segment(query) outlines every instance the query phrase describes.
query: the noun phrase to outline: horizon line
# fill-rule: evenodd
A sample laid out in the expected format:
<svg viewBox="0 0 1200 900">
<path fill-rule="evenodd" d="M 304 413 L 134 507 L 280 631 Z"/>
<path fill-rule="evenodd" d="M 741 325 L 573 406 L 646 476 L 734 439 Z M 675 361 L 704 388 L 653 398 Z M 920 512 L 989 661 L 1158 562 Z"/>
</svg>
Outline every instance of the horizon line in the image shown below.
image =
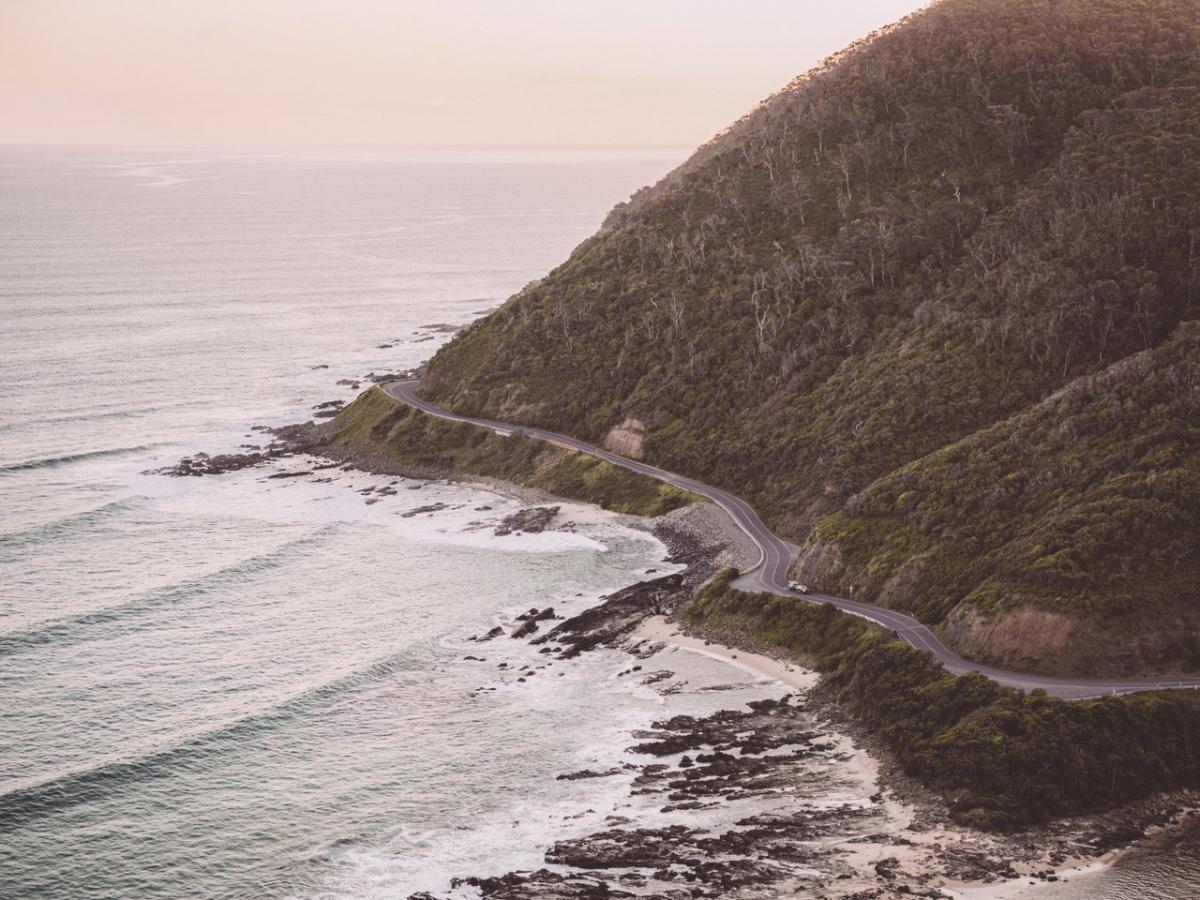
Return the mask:
<svg viewBox="0 0 1200 900">
<path fill-rule="evenodd" d="M 498 143 L 433 142 L 429 143 L 369 142 L 91 142 L 65 142 L 11 141 L 0 138 L 0 148 L 135 148 L 139 149 L 208 148 L 303 148 L 441 150 L 446 149 L 550 149 L 556 150 L 695 149 L 702 144 L 682 143 Z"/>
</svg>

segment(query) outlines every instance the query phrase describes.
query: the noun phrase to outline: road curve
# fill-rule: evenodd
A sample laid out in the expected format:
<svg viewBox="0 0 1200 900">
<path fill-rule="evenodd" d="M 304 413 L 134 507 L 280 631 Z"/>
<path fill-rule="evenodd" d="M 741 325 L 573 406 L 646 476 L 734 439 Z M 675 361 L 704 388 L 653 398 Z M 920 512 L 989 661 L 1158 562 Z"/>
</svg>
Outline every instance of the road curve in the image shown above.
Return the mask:
<svg viewBox="0 0 1200 900">
<path fill-rule="evenodd" d="M 1001 684 L 1027 691 L 1040 688 L 1052 695 L 1066 699 L 1084 699 L 1150 690 L 1179 689 L 1200 689 L 1200 676 L 1151 679 L 1083 679 L 1059 678 L 1008 671 L 968 661 L 944 646 L 930 629 L 913 618 L 893 610 L 820 593 L 800 594 L 788 588 L 788 572 L 799 549 L 779 538 L 764 525 L 754 510 L 745 501 L 726 491 L 608 451 L 572 437 L 529 426 L 520 426 L 456 414 L 430 403 L 416 394 L 417 380 L 389 382 L 382 389 L 396 400 L 436 417 L 541 439 L 582 452 L 706 497 L 724 509 L 760 550 L 760 559 L 739 581 L 743 587 L 816 603 L 827 602 L 846 612 L 866 618 L 891 630 L 915 648 L 930 652 L 954 675 L 977 671 Z"/>
</svg>

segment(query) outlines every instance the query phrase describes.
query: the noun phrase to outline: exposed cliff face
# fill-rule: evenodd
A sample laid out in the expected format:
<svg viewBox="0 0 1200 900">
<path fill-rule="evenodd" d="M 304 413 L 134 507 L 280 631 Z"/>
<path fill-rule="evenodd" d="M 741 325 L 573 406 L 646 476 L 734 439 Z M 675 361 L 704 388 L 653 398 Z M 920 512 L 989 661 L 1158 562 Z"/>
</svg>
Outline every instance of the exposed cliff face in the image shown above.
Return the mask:
<svg viewBox="0 0 1200 900">
<path fill-rule="evenodd" d="M 642 459 L 644 455 L 645 424 L 639 420 L 632 418 L 626 418 L 621 424 L 608 432 L 604 439 L 603 446 L 613 452 L 634 459 Z"/>
<path fill-rule="evenodd" d="M 1193 322 L 1200 316 L 1200 24 L 1189 0 L 944 0 L 791 84 L 703 148 L 679 170 L 623 205 L 564 264 L 441 349 L 428 368 L 426 391 L 449 407 L 611 441 L 658 464 L 740 492 L 779 530 L 811 545 L 801 569 L 809 582 L 910 609 L 937 624 L 956 611 L 949 634 L 985 655 L 1010 659 L 1010 631 L 966 626 L 1027 610 L 1142 629 L 1162 618 L 1143 608 L 1195 609 L 1199 545 Z M 1129 666 L 1164 669 L 1200 663 L 1185 642 L 1153 639 Z M 1093 664 L 1045 645 L 1031 660 L 1040 667 L 1081 669 Z M 1101 631 L 1113 652 L 1094 659 L 1114 659 L 1122 628 Z"/>
</svg>

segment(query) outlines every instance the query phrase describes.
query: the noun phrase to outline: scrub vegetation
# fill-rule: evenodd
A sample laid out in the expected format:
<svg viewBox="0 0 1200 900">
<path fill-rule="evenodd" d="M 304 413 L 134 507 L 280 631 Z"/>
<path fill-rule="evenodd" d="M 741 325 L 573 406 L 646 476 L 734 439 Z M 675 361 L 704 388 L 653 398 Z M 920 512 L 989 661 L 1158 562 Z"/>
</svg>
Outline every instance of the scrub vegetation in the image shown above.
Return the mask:
<svg viewBox="0 0 1200 900">
<path fill-rule="evenodd" d="M 806 545 L 797 576 L 814 586 L 913 611 L 962 651 L 981 659 L 1046 671 L 1085 674 L 1196 670 L 1200 658 L 1200 362 L 1200 21 L 1193 0 L 942 0 L 802 76 L 707 144 L 677 170 L 621 205 L 567 261 L 441 349 L 424 374 L 427 397 L 456 411 L 551 428 L 597 442 L 627 418 L 645 423 L 644 459 L 743 495 L 780 532 Z"/>
<path fill-rule="evenodd" d="M 658 516 L 698 499 L 689 493 L 589 456 L 518 435 L 502 436 L 486 428 L 432 417 L 398 402 L 376 385 L 359 397 L 332 421 L 333 445 L 353 449 L 356 457 L 382 468 L 425 476 L 474 475 L 496 478 L 547 491 L 561 497 L 594 503 L 613 511 L 646 516 Z"/>
<path fill-rule="evenodd" d="M 991 830 L 1017 829 L 1056 817 L 1096 812 L 1155 792 L 1200 784 L 1200 698 L 1190 692 L 1168 692 L 1067 702 L 1037 691 L 1027 694 L 1003 688 L 978 673 L 957 677 L 949 674 L 928 654 L 916 650 L 879 626 L 824 605 L 766 594 L 748 594 L 728 587 L 734 572 L 726 572 L 707 586 L 681 613 L 685 621 L 713 629 L 747 634 L 801 656 L 823 673 L 823 688 L 837 699 L 842 708 L 877 734 L 910 775 L 945 793 L 957 821 Z"/>
</svg>

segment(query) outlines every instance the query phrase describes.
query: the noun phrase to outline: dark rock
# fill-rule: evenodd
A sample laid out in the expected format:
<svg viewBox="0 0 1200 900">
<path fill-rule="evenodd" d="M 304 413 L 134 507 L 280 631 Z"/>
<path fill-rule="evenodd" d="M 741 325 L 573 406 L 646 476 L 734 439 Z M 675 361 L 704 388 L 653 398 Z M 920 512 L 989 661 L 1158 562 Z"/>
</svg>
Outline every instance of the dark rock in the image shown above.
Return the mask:
<svg viewBox="0 0 1200 900">
<path fill-rule="evenodd" d="M 667 670 L 660 670 L 655 672 L 650 673 L 643 677 L 642 683 L 648 685 L 656 684 L 674 677 L 674 672 Z"/>
<path fill-rule="evenodd" d="M 176 465 L 149 472 L 145 474 L 161 474 L 179 477 L 214 475 L 258 466 L 270 461 L 305 453 L 320 453 L 324 438 L 313 430 L 312 422 L 275 428 L 257 425 L 250 429 L 255 432 L 267 432 L 273 436 L 272 442 L 264 449 L 243 453 L 221 454 L 211 456 L 206 453 L 198 453 L 180 460 Z M 296 477 L 310 472 L 281 474 L 281 477 Z"/>
<path fill-rule="evenodd" d="M 552 640 L 566 646 L 559 656 L 564 659 L 572 658 L 597 646 L 614 646 L 626 638 L 644 618 L 675 607 L 686 594 L 687 590 L 682 572 L 649 581 L 640 582 L 605 598 L 604 602 L 562 622 L 545 634 L 536 639 L 534 643 L 544 643 Z"/>
<path fill-rule="evenodd" d="M 314 418 L 333 418 L 344 408 L 345 402 L 341 400 L 333 400 L 318 404 L 313 407 L 314 413 Z"/>
<path fill-rule="evenodd" d="M 536 608 L 532 608 L 527 612 L 516 617 L 518 621 L 526 622 L 530 621 L 537 622 L 555 618 L 555 611 L 553 607 L 548 607 L 540 611 Z"/>
<path fill-rule="evenodd" d="M 414 517 L 420 514 L 431 514 L 449 508 L 447 503 L 438 502 L 436 503 L 411 509 L 400 514 L 401 517 L 406 518 Z"/>
<path fill-rule="evenodd" d="M 466 886 L 479 888 L 483 900 L 578 900 L 623 900 L 637 896 L 626 891 L 614 888 L 606 881 L 590 875 L 576 874 L 563 875 L 543 869 L 530 873 L 510 873 L 502 876 L 486 878 L 456 878 L 451 880 L 451 886 L 455 888 Z"/>
<path fill-rule="evenodd" d="M 1122 824 L 1105 831 L 1090 841 L 1090 846 L 1102 853 L 1115 848 L 1125 846 L 1144 837 L 1144 832 L 1135 826 L 1127 824 Z"/>
<path fill-rule="evenodd" d="M 511 633 L 510 637 L 515 638 L 520 638 L 527 637 L 537 632 L 540 627 L 537 620 L 530 619 L 526 621 Z"/>
<path fill-rule="evenodd" d="M 546 862 L 586 869 L 668 866 L 675 862 L 677 846 L 681 839 L 696 833 L 681 824 L 657 829 L 616 830 L 604 831 L 581 838 L 556 842 L 546 854 Z"/>
<path fill-rule="evenodd" d="M 877 875 L 883 879 L 890 880 L 895 878 L 899 867 L 899 860 L 894 856 L 875 862 L 874 868 Z"/>
<path fill-rule="evenodd" d="M 236 454 L 220 454 L 212 457 L 204 453 L 198 453 L 190 457 L 185 457 L 173 466 L 153 471 L 147 474 L 162 474 L 178 477 L 216 475 L 257 466 L 269 461 L 289 454 L 267 450 Z"/>
<path fill-rule="evenodd" d="M 544 531 L 558 513 L 561 507 L 537 507 L 521 510 L 506 517 L 496 527 L 494 532 L 496 536 L 503 536 L 517 532 L 532 533 L 538 533 Z"/>
<path fill-rule="evenodd" d="M 608 777 L 619 774 L 623 771 L 620 767 L 616 767 L 603 772 L 598 772 L 586 769 L 575 772 L 562 774 L 556 776 L 556 780 L 565 781 L 572 781 Z"/>
</svg>

